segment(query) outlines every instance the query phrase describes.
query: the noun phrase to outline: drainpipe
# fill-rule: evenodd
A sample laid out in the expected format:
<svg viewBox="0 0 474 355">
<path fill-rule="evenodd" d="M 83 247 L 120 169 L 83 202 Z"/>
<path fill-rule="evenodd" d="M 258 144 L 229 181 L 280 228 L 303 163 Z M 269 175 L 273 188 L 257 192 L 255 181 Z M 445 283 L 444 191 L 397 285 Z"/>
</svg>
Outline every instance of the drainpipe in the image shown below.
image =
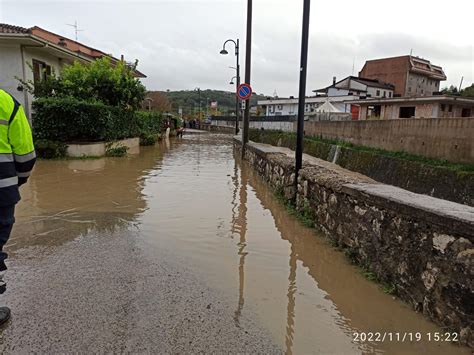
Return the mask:
<svg viewBox="0 0 474 355">
<path fill-rule="evenodd" d="M 26 115 L 28 118 L 31 125 L 31 120 L 29 102 L 28 94 L 27 90 L 23 90 L 24 98 L 24 108 Z M 26 72 L 24 54 L 24 45 L 20 45 L 20 49 L 22 66 L 22 79 L 25 83 L 26 81 Z"/>
</svg>

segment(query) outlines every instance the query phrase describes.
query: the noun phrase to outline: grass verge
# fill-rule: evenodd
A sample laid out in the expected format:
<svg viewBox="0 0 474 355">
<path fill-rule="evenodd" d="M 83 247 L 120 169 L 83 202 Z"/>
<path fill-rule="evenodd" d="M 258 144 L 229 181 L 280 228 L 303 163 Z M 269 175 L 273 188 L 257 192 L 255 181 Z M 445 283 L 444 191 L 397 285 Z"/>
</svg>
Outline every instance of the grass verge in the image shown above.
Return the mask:
<svg viewBox="0 0 474 355">
<path fill-rule="evenodd" d="M 463 164 L 453 163 L 446 160 L 436 159 L 430 158 L 401 151 L 391 151 L 365 146 L 355 145 L 351 143 L 337 140 L 326 139 L 312 136 L 304 138 L 305 152 L 325 160 L 326 157 L 318 156 L 311 151 L 307 151 L 312 142 L 322 143 L 328 145 L 336 145 L 345 148 L 377 155 L 399 159 L 408 161 L 417 162 L 428 166 L 445 168 L 459 172 L 465 172 L 470 173 L 474 172 L 474 164 Z M 257 142 L 283 146 L 294 150 L 296 139 L 296 134 L 288 132 L 268 130 L 263 131 L 255 130 L 250 130 L 250 139 Z M 328 149 L 316 149 L 316 152 L 326 152 L 330 147 L 325 147 Z"/>
</svg>

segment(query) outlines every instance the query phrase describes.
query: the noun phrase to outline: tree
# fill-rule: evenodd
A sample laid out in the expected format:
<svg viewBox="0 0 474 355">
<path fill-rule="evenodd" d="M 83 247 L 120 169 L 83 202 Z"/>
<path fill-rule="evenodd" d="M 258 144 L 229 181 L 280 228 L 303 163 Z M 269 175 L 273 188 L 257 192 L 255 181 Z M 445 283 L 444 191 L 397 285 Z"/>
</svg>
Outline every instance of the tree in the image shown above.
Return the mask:
<svg viewBox="0 0 474 355">
<path fill-rule="evenodd" d="M 164 112 L 170 112 L 172 107 L 172 106 L 166 95 L 164 93 L 157 91 L 151 91 L 146 94 L 146 95 L 143 106 L 144 109 L 150 109 L 155 111 Z"/>
<path fill-rule="evenodd" d="M 135 110 L 139 108 L 145 96 L 146 90 L 139 80 L 134 76 L 134 72 L 137 66 L 137 62 L 131 66 L 122 61 L 112 64 L 109 58 L 105 57 L 86 64 L 75 61 L 72 65 L 64 66 L 58 76 L 54 73 L 45 79 L 35 83 L 31 82 L 21 82 L 36 98 L 47 97 L 72 97 L 78 100 L 93 101 L 98 101 L 110 106 L 114 106 L 131 110 Z"/>
<path fill-rule="evenodd" d="M 464 88 L 466 89 L 461 90 L 461 95 L 465 97 L 474 97 L 474 83 L 469 87 Z"/>
<path fill-rule="evenodd" d="M 444 88 L 440 91 L 444 94 L 457 94 L 458 92 L 458 88 L 456 86 L 452 85 L 449 88 L 447 87 Z"/>
</svg>

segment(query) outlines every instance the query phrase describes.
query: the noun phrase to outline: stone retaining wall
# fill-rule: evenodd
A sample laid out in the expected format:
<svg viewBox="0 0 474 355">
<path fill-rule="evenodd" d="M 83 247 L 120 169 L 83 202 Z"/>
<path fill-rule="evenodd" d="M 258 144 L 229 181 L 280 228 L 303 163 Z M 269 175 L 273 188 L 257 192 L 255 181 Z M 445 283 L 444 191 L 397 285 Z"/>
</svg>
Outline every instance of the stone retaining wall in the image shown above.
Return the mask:
<svg viewBox="0 0 474 355">
<path fill-rule="evenodd" d="M 315 223 L 333 243 L 342 248 L 351 260 L 372 271 L 380 282 L 395 288 L 395 294 L 444 328 L 460 333 L 461 342 L 474 348 L 473 320 L 474 307 L 474 208 L 414 193 L 392 186 L 378 183 L 362 175 L 356 174 L 329 163 L 313 159 L 310 164 L 305 161 L 298 180 L 296 204 L 299 211 L 311 216 Z M 291 200 L 295 194 L 294 179 L 294 159 L 272 147 L 251 142 L 246 150 L 245 157 L 269 184 L 284 195 L 287 200 Z M 240 140 L 235 146 L 236 151 L 241 149 Z"/>
</svg>

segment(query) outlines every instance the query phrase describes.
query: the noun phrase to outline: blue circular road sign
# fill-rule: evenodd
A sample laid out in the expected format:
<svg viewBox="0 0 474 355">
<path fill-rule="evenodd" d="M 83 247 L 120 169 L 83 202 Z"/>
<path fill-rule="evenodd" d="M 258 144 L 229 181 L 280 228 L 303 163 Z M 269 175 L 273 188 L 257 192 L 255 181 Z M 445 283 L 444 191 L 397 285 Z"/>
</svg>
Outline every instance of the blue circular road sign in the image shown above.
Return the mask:
<svg viewBox="0 0 474 355">
<path fill-rule="evenodd" d="M 242 100 L 246 100 L 250 98 L 252 94 L 252 89 L 250 85 L 245 83 L 242 83 L 238 88 L 237 92 L 237 96 Z"/>
</svg>

